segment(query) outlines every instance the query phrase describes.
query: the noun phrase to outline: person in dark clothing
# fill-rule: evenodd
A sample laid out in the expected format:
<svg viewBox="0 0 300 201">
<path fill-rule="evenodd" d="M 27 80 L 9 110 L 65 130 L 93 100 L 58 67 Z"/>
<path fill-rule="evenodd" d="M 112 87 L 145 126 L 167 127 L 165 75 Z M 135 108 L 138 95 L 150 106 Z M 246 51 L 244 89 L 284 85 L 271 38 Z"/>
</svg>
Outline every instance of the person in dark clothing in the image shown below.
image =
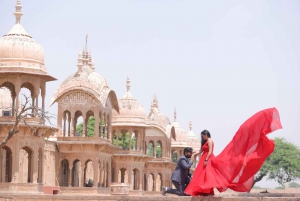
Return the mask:
<svg viewBox="0 0 300 201">
<path fill-rule="evenodd" d="M 193 149 L 189 147 L 188 147 L 184 149 L 184 155 L 179 158 L 177 162 L 177 165 L 171 177 L 172 182 L 176 189 L 174 189 L 167 187 L 163 186 L 162 189 L 162 194 L 165 195 L 168 193 L 175 194 L 181 196 L 187 196 L 184 192 L 185 188 L 186 188 L 190 181 L 191 175 L 189 171 L 190 168 L 193 164 L 194 156 L 192 153 Z M 190 158 L 191 160 L 189 161 L 188 159 Z"/>
</svg>

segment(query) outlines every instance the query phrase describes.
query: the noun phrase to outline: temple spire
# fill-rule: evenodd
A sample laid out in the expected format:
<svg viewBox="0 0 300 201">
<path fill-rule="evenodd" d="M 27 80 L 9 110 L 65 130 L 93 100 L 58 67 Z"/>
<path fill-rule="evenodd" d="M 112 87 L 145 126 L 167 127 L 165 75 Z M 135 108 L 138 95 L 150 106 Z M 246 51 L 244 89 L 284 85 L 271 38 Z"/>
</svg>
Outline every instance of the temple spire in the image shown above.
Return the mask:
<svg viewBox="0 0 300 201">
<path fill-rule="evenodd" d="M 16 7 L 15 5 L 16 10 L 14 14 L 16 18 L 16 24 L 20 24 L 20 20 L 22 15 L 23 15 L 21 11 L 22 6 L 21 5 L 21 0 L 17 0 L 17 2 Z"/>
<path fill-rule="evenodd" d="M 127 81 L 126 85 L 127 91 L 128 93 L 130 89 L 131 84 L 130 86 L 130 80 L 128 76 L 127 78 L 127 79 L 126 83 Z"/>
<path fill-rule="evenodd" d="M 192 131 L 192 124 L 191 120 L 189 125 L 190 131 Z"/>
<path fill-rule="evenodd" d="M 174 113 L 174 122 L 178 121 L 176 119 L 177 115 L 176 111 L 176 107 L 175 106 Z"/>
</svg>

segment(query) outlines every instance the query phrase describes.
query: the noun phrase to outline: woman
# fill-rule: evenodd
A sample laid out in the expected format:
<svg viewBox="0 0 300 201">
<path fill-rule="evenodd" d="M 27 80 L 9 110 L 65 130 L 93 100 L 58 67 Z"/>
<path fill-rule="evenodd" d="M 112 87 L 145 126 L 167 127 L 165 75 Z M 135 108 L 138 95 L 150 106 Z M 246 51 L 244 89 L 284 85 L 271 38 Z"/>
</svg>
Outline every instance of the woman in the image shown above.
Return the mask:
<svg viewBox="0 0 300 201">
<path fill-rule="evenodd" d="M 209 131 L 207 130 L 203 130 L 201 133 L 201 147 L 200 152 L 194 155 L 195 159 L 198 155 L 201 155 L 197 168 L 193 176 L 193 177 L 197 178 L 201 178 L 201 173 L 204 172 L 207 165 L 210 160 L 215 157 L 213 154 L 214 144 Z M 198 189 L 198 191 L 197 195 L 214 195 L 214 191 L 213 188 L 209 188 L 207 189 Z M 199 180 L 196 181 L 199 182 Z"/>
<path fill-rule="evenodd" d="M 274 150 L 274 141 L 268 139 L 266 135 L 278 129 L 282 128 L 280 121 L 279 114 L 276 108 L 272 108 L 263 110 L 255 114 L 242 124 L 231 141 L 219 155 L 215 157 L 213 154 L 214 145 L 209 132 L 205 130 L 201 132 L 202 137 L 201 148 L 202 155 L 195 171 L 192 179 L 185 191 L 185 193 L 193 196 L 202 195 L 213 195 L 214 193 L 213 188 L 217 188 L 219 192 L 223 192 L 229 188 L 235 191 L 242 192 L 248 192 L 252 187 L 254 176 L 263 164 L 265 160 Z"/>
</svg>

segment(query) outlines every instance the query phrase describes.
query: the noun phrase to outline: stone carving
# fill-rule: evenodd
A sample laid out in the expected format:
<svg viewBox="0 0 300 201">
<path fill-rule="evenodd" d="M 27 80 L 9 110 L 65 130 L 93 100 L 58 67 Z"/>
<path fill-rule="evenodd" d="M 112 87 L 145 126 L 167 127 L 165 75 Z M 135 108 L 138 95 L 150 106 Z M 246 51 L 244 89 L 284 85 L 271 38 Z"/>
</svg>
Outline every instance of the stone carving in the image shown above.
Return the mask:
<svg viewBox="0 0 300 201">
<path fill-rule="evenodd" d="M 78 92 L 74 93 L 70 93 L 65 96 L 61 101 L 61 103 L 68 104 L 82 104 L 80 103 L 88 104 L 86 103 L 94 104 L 96 103 L 96 99 L 91 96 L 90 94 L 83 92 Z"/>
</svg>

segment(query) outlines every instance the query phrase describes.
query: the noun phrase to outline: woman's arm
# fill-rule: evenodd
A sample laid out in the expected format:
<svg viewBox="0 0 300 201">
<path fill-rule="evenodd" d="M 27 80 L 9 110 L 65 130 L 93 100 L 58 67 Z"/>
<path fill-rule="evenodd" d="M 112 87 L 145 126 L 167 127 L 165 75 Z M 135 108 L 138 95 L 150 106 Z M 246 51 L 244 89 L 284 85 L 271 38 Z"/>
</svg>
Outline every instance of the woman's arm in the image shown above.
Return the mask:
<svg viewBox="0 0 300 201">
<path fill-rule="evenodd" d="M 208 141 L 207 139 L 209 150 L 204 163 L 204 165 L 205 167 L 207 163 L 209 158 L 210 158 L 210 157 L 212 153 L 212 141 L 209 137 Z"/>
</svg>

